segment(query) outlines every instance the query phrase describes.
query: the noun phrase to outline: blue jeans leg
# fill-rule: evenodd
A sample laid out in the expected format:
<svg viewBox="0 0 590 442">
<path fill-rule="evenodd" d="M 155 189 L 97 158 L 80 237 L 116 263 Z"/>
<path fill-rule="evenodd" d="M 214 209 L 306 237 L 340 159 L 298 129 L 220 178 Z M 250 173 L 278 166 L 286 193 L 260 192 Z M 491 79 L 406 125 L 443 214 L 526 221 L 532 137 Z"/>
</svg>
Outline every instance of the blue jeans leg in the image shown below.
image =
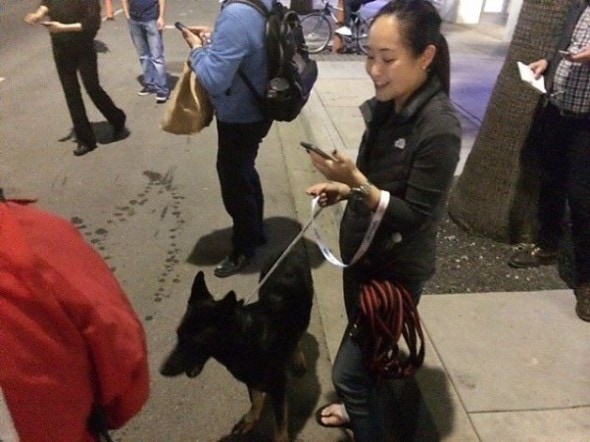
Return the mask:
<svg viewBox="0 0 590 442">
<path fill-rule="evenodd" d="M 139 22 L 140 21 L 129 20 L 129 26 L 131 37 L 138 54 L 143 73 L 143 85 L 151 88 L 156 92 L 168 96 L 169 94 L 169 87 L 164 54 L 164 50 L 162 33 L 157 28 L 157 21 Z"/>
<path fill-rule="evenodd" d="M 350 337 L 350 329 L 356 317 L 357 308 L 355 304 L 362 286 L 363 276 L 351 268 L 345 270 L 343 282 L 346 299 L 348 297 L 347 310 L 349 325 L 345 332 L 334 362 L 332 373 L 333 382 L 337 393 L 342 399 L 351 420 L 351 425 L 356 442 L 385 442 L 386 436 L 384 421 L 385 415 L 383 396 L 383 389 L 379 387 L 366 367 L 362 347 Z M 411 284 L 404 284 L 405 288 L 410 292 L 418 304 L 425 282 L 415 282 Z"/>
</svg>

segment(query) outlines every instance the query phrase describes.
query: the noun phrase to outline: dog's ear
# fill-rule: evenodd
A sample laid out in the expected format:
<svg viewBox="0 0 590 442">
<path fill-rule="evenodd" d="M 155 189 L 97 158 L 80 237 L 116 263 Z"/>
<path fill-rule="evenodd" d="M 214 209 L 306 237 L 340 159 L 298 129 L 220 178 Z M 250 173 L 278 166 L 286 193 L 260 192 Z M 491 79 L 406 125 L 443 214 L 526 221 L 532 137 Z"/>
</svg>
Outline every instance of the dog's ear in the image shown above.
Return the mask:
<svg viewBox="0 0 590 442">
<path fill-rule="evenodd" d="M 205 280 L 204 273 L 200 270 L 195 277 L 192 285 L 191 294 L 188 303 L 191 304 L 199 299 L 206 298 L 211 299 L 213 298 L 206 285 Z"/>
<path fill-rule="evenodd" d="M 221 300 L 219 302 L 219 308 L 223 311 L 228 313 L 234 310 L 237 304 L 237 300 L 235 292 L 232 290 Z"/>
</svg>

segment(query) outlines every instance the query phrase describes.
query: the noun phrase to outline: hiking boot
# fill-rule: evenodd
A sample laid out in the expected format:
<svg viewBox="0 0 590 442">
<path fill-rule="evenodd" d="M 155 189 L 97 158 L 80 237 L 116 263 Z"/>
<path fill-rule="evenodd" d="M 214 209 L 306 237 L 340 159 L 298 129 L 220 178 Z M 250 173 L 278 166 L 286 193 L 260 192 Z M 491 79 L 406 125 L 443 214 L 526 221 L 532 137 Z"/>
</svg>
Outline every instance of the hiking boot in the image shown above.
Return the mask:
<svg viewBox="0 0 590 442">
<path fill-rule="evenodd" d="M 513 253 L 508 262 L 509 265 L 514 268 L 524 268 L 537 267 L 541 265 L 545 265 L 554 264 L 557 260 L 558 250 L 546 250 L 537 245 L 531 244 Z"/>
<path fill-rule="evenodd" d="M 590 283 L 585 283 L 580 285 L 580 287 L 575 290 L 576 297 L 577 299 L 575 311 L 579 318 L 585 321 L 590 322 Z"/>
<path fill-rule="evenodd" d="M 228 277 L 241 271 L 244 267 L 248 265 L 251 258 L 242 253 L 236 252 L 232 252 L 229 256 L 224 259 L 220 264 L 215 267 L 214 271 L 214 275 L 220 278 Z"/>
</svg>

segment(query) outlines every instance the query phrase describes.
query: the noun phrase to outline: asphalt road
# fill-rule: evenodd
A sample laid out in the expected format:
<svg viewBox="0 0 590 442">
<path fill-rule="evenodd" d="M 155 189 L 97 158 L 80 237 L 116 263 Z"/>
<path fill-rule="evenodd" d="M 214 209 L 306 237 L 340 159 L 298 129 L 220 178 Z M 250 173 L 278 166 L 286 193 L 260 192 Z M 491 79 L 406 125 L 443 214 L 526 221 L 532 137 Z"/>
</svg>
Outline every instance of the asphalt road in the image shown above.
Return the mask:
<svg viewBox="0 0 590 442">
<path fill-rule="evenodd" d="M 169 135 L 158 129 L 165 106 L 156 104 L 154 97 L 138 97 L 140 67 L 122 15 L 104 23 L 97 37 L 101 84 L 128 116 L 129 138 L 111 144 L 109 125 L 86 96 L 86 106 L 99 142 L 98 149 L 83 157 L 74 157 L 72 141 L 59 141 L 70 132 L 71 124 L 53 62 L 49 39 L 44 28 L 27 26 L 22 20 L 25 14 L 36 9 L 38 2 L 31 0 L 15 2 L 3 0 L 0 4 L 1 46 L 0 81 L 0 184 L 9 198 L 38 198 L 38 206 L 52 211 L 72 221 L 108 262 L 127 293 L 146 329 L 152 377 L 151 397 L 145 409 L 115 436 L 120 441 L 214 441 L 227 434 L 248 407 L 247 391 L 220 365 L 212 360 L 198 379 L 165 379 L 157 373 L 158 366 L 175 341 L 175 328 L 185 308 L 192 279 L 198 270 L 204 270 L 211 291 L 221 297 L 232 288 L 242 297 L 247 297 L 256 286 L 261 261 L 275 250 L 286 246 L 299 230 L 278 129 L 274 126 L 261 148 L 258 163 L 266 196 L 266 219 L 269 242 L 243 274 L 221 280 L 213 276 L 213 266 L 229 252 L 230 221 L 222 206 L 215 170 L 216 128 L 210 127 L 193 137 Z M 321 322 L 315 306 L 311 326 L 303 342 L 310 370 L 304 378 L 292 381 L 289 391 L 292 434 L 300 441 L 341 441 L 342 432 L 324 430 L 312 422 L 313 410 L 325 401 L 323 395 L 331 390 L 330 367 Z M 212 24 L 219 8 L 216 0 L 177 0 L 168 4 L 167 23 L 180 20 L 187 24 Z M 172 82 L 176 81 L 189 51 L 177 30 L 165 30 L 167 64 Z M 252 440 L 266 440 L 272 431 L 268 418 Z"/>
</svg>

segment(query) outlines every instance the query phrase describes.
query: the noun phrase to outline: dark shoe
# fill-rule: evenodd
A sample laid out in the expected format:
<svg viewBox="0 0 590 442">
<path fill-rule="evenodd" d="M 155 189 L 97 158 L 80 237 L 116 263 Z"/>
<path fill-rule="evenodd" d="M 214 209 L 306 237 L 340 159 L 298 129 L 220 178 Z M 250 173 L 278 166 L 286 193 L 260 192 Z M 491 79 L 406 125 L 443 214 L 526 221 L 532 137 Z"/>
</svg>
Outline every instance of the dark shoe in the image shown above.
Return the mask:
<svg viewBox="0 0 590 442">
<path fill-rule="evenodd" d="M 250 258 L 244 254 L 231 252 L 233 253 L 228 256 L 213 270 L 216 277 L 222 278 L 230 276 L 239 272 L 250 262 Z"/>
<path fill-rule="evenodd" d="M 537 267 L 541 265 L 547 265 L 556 263 L 558 252 L 551 250 L 545 250 L 538 246 L 533 244 L 534 245 L 528 245 L 521 249 L 516 251 L 510 258 L 508 262 L 509 265 L 514 268 L 522 268 Z"/>
<path fill-rule="evenodd" d="M 142 96 L 146 96 L 152 94 L 156 93 L 155 92 L 151 87 L 147 86 L 143 86 L 141 90 L 139 91 L 138 91 L 137 95 Z"/>
<path fill-rule="evenodd" d="M 113 130 L 113 142 L 116 141 L 120 140 L 126 137 L 129 133 L 125 126 L 126 120 L 126 116 L 124 113 L 121 121 L 116 124 L 112 124 Z"/>
<path fill-rule="evenodd" d="M 575 290 L 576 297 L 577 299 L 575 311 L 579 318 L 585 321 L 590 322 L 590 283 L 585 283 Z"/>
<path fill-rule="evenodd" d="M 161 93 L 157 93 L 156 96 L 156 102 L 159 104 L 165 103 L 168 99 L 168 95 Z"/>
<path fill-rule="evenodd" d="M 79 143 L 73 152 L 75 156 L 81 156 L 86 154 L 92 151 L 96 148 L 96 144 L 92 145 Z"/>
</svg>

